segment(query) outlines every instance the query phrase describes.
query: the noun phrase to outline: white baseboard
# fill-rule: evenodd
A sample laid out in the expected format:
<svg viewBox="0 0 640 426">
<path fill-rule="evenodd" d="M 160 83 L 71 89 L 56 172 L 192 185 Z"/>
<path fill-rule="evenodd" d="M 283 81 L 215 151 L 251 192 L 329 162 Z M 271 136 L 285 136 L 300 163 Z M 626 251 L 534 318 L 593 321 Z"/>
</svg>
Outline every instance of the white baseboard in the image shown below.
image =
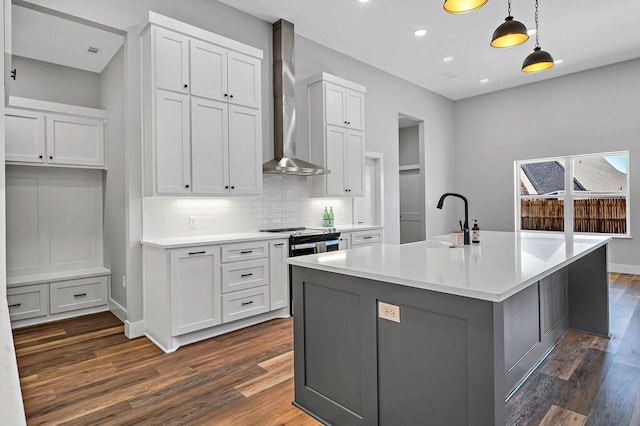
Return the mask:
<svg viewBox="0 0 640 426">
<path fill-rule="evenodd" d="M 628 274 L 640 275 L 640 266 L 636 265 L 621 264 L 609 263 L 609 272 L 621 273 Z"/>
<path fill-rule="evenodd" d="M 131 339 L 143 336 L 145 335 L 145 325 L 144 320 L 137 321 L 135 322 L 131 322 L 125 319 L 125 335 Z"/>
<path fill-rule="evenodd" d="M 121 305 L 110 297 L 109 300 L 109 308 L 112 313 L 122 322 L 125 323 L 125 322 L 127 318 L 127 310 Z"/>
</svg>

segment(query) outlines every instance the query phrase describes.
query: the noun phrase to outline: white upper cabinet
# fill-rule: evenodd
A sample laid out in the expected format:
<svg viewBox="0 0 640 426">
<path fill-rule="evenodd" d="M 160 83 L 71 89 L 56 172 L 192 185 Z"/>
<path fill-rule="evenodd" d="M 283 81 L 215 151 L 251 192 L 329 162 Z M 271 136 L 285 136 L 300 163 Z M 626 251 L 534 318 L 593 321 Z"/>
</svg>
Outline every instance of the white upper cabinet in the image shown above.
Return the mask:
<svg viewBox="0 0 640 426">
<path fill-rule="evenodd" d="M 322 72 L 320 76 L 313 78 L 308 86 L 310 111 L 310 161 L 330 169 L 330 174 L 309 177 L 310 196 L 364 196 L 364 163 L 365 143 L 364 120 L 364 94 L 366 89 L 362 86 Z"/>
<path fill-rule="evenodd" d="M 44 127 L 44 114 L 33 112 L 9 109 L 5 109 L 5 145 L 6 161 L 11 161 L 33 163 L 44 163 L 45 148 Z"/>
<path fill-rule="evenodd" d="M 261 65 L 261 61 L 255 58 L 235 52 L 229 52 L 228 61 L 228 88 L 229 102 L 236 104 L 254 108 L 260 108 L 261 94 L 260 73 Z"/>
<path fill-rule="evenodd" d="M 71 165 L 104 166 L 104 121 L 50 114 L 46 114 L 47 130 L 46 134 L 47 148 L 47 162 L 52 164 Z"/>
<path fill-rule="evenodd" d="M 155 79 L 157 88 L 165 89 L 188 94 L 189 78 L 189 38 L 181 34 L 163 29 L 157 29 L 155 33 L 155 70 L 156 74 Z"/>
<path fill-rule="evenodd" d="M 167 193 L 186 194 L 190 193 L 190 174 L 191 170 L 190 149 L 189 97 L 187 95 L 158 90 L 156 96 L 156 166 L 158 193 Z"/>
<path fill-rule="evenodd" d="M 6 162 L 10 164 L 18 163 L 51 165 L 69 167 L 105 168 L 104 121 L 99 119 L 58 114 L 54 114 L 7 108 L 5 112 L 5 144 Z"/>
<path fill-rule="evenodd" d="M 209 196 L 256 195 L 262 191 L 262 144 L 261 101 L 261 67 L 262 51 L 189 25 L 149 12 L 149 23 L 142 31 L 143 120 L 145 195 L 205 195 Z"/>
<path fill-rule="evenodd" d="M 356 130 L 364 130 L 364 94 L 330 82 L 325 82 L 325 110 L 326 124 L 350 128 Z"/>
</svg>

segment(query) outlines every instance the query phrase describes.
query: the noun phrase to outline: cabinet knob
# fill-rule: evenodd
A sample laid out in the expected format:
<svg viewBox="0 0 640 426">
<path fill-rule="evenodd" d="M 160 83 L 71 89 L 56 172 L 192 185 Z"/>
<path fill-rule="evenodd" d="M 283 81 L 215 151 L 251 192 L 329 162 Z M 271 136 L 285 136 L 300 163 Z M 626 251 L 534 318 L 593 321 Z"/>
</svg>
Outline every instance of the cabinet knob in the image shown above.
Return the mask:
<svg viewBox="0 0 640 426">
<path fill-rule="evenodd" d="M 42 159 L 43 159 L 43 155 L 39 155 L 39 158 Z"/>
<path fill-rule="evenodd" d="M 229 186 L 227 185 L 226 184 L 225 189 L 229 189 Z"/>
<path fill-rule="evenodd" d="M 346 123 L 350 125 L 352 123 L 349 121 Z"/>
<path fill-rule="evenodd" d="M 344 121 L 344 124 L 347 124 L 347 121 Z"/>
<path fill-rule="evenodd" d="M 235 186 L 231 186 L 232 191 L 234 188 L 235 190 Z"/>
<path fill-rule="evenodd" d="M 184 84 L 184 88 L 188 88 L 188 84 Z"/>
<path fill-rule="evenodd" d="M 185 188 L 189 188 L 189 184 L 187 184 L 186 183 Z"/>
<path fill-rule="evenodd" d="M 53 160 L 53 156 L 49 156 L 49 159 Z"/>
<path fill-rule="evenodd" d="M 234 99 L 234 95 L 232 94 L 228 96 L 232 99 L 233 97 Z"/>
<path fill-rule="evenodd" d="M 228 95 L 227 93 L 223 93 L 225 94 L 223 95 L 225 98 L 229 96 Z"/>
</svg>

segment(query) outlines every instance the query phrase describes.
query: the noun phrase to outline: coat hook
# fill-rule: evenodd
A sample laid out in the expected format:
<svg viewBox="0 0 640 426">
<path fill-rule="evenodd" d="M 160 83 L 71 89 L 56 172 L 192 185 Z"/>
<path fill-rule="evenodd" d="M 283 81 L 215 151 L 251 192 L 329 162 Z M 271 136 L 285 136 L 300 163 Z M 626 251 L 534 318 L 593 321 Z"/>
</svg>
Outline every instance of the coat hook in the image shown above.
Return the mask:
<svg viewBox="0 0 640 426">
<path fill-rule="evenodd" d="M 16 80 L 17 69 L 16 71 L 15 67 L 12 71 L 11 69 L 10 77 L 14 80 Z"/>
</svg>

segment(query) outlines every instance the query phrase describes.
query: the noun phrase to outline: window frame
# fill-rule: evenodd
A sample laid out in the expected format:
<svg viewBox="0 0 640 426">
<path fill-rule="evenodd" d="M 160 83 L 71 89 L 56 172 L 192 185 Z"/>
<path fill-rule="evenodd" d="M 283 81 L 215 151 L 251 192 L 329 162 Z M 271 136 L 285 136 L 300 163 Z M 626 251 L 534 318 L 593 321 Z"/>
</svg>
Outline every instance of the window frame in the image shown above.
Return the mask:
<svg viewBox="0 0 640 426">
<path fill-rule="evenodd" d="M 630 223 L 631 192 L 630 185 L 630 151 L 613 151 L 611 152 L 571 155 L 514 161 L 515 210 L 515 228 L 517 232 L 558 233 L 567 233 L 583 235 L 609 236 L 613 238 L 632 239 Z M 626 175 L 627 183 L 625 193 L 600 193 L 592 195 L 585 191 L 574 191 L 574 177 L 573 162 L 584 158 L 597 157 L 617 156 L 626 155 L 627 163 L 627 171 Z M 590 232 L 574 232 L 574 200 L 588 198 L 607 198 L 614 195 L 626 198 L 626 233 L 622 234 Z M 521 164 L 525 164 L 558 161 L 563 162 L 565 167 L 564 186 L 564 191 L 560 191 L 554 195 L 544 194 L 522 195 L 520 183 Z M 523 198 L 542 199 L 564 199 L 564 231 L 526 230 L 521 230 L 521 204 Z"/>
</svg>

